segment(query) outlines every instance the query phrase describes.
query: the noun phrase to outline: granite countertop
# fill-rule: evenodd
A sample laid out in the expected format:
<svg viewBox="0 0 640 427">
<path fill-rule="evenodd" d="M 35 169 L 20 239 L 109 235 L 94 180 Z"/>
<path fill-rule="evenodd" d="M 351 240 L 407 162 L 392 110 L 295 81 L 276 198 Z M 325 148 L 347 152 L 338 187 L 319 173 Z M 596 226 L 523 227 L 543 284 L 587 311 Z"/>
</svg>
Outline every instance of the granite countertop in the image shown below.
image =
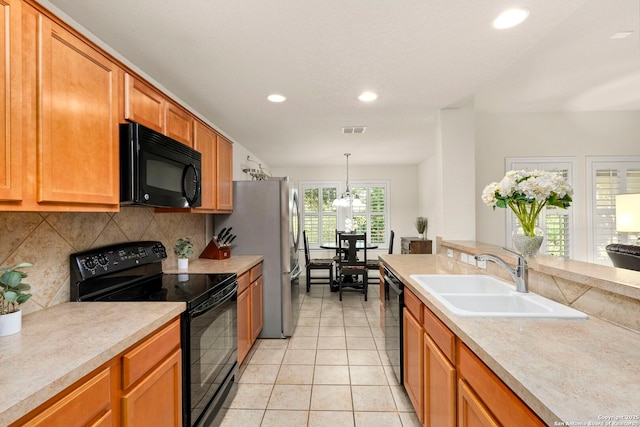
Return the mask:
<svg viewBox="0 0 640 427">
<path fill-rule="evenodd" d="M 185 303 L 149 302 L 69 302 L 38 311 L 23 317 L 22 330 L 16 334 L 0 338 L 0 387 L 4 394 L 0 401 L 0 425 L 7 425 L 21 417 L 150 334 L 185 311 Z"/>
<path fill-rule="evenodd" d="M 264 257 L 259 255 L 232 255 L 231 257 L 223 260 L 206 259 L 201 258 L 190 260 L 188 270 L 186 271 L 175 268 L 164 268 L 163 272 L 171 274 L 184 273 L 202 274 L 217 273 L 235 273 L 239 276 L 253 267 L 263 261 Z"/>
<path fill-rule="evenodd" d="M 584 320 L 471 318 L 458 317 L 451 313 L 416 282 L 410 278 L 410 274 L 467 274 L 465 270 L 453 261 L 438 255 L 381 255 L 381 259 L 462 341 L 535 412 L 549 425 L 595 425 L 610 416 L 640 416 L 638 381 L 640 374 L 640 334 L 594 317 Z M 633 425 L 640 426 L 640 419 L 632 419 Z"/>
</svg>

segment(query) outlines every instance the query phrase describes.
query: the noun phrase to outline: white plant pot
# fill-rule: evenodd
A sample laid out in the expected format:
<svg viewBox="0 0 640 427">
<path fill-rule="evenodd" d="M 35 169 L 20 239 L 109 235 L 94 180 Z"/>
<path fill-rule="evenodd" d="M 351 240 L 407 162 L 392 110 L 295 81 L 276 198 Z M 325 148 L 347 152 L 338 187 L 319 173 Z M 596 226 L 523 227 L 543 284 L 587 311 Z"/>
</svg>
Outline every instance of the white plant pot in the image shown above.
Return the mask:
<svg viewBox="0 0 640 427">
<path fill-rule="evenodd" d="M 21 330 L 22 322 L 22 311 L 18 309 L 18 311 L 4 315 L 0 315 L 0 336 L 5 336 L 17 333 Z"/>
<path fill-rule="evenodd" d="M 178 258 L 178 270 L 188 270 L 188 266 L 189 260 L 188 258 Z"/>
</svg>

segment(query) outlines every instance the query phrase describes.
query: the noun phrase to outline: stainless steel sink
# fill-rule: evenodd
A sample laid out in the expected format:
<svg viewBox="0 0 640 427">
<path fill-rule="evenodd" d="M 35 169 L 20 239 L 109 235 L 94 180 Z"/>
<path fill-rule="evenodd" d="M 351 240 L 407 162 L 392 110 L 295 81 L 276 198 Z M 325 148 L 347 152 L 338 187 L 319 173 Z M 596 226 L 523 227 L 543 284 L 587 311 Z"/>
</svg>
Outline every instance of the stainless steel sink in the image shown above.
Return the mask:
<svg viewBox="0 0 640 427">
<path fill-rule="evenodd" d="M 412 275 L 411 278 L 433 296 L 454 314 L 464 317 L 517 317 L 579 319 L 587 319 L 588 315 L 579 311 L 530 292 L 526 293 L 516 292 L 514 286 L 500 279 L 486 275 Z"/>
</svg>

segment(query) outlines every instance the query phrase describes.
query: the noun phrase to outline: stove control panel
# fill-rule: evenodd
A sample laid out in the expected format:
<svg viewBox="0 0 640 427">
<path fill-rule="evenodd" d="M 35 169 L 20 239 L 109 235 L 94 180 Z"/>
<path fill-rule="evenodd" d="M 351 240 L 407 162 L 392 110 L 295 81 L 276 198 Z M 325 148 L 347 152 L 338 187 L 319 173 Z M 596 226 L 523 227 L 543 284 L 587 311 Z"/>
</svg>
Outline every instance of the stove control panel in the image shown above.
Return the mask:
<svg viewBox="0 0 640 427">
<path fill-rule="evenodd" d="M 155 263 L 161 261 L 167 257 L 166 249 L 161 242 L 153 241 L 146 241 L 142 242 L 133 242 L 107 246 L 84 252 L 70 255 L 71 275 L 72 283 L 85 280 L 93 277 L 97 277 L 130 269 L 134 267 Z"/>
</svg>

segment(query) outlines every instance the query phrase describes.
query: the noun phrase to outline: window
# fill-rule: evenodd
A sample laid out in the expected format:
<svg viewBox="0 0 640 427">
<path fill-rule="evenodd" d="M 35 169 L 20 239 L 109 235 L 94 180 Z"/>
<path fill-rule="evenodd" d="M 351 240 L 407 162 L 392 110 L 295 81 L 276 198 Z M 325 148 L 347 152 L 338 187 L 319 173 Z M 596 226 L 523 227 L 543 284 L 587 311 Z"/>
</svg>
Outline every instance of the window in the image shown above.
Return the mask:
<svg viewBox="0 0 640 427">
<path fill-rule="evenodd" d="M 573 208 L 563 209 L 549 206 L 544 208 L 538 218 L 537 226 L 545 230 L 545 239 L 539 253 L 568 258 L 572 257 L 573 249 L 572 245 L 573 225 Z M 563 175 L 568 182 L 572 184 L 572 172 L 574 168 L 575 159 L 571 158 L 506 158 L 506 170 L 517 170 L 521 169 L 554 171 Z M 519 223 L 514 213 L 509 209 L 507 217 L 507 239 L 510 240 L 513 231 L 519 227 Z"/>
<path fill-rule="evenodd" d="M 340 183 L 322 181 L 320 182 L 301 182 L 301 192 L 303 196 L 302 213 L 303 221 L 310 247 L 317 248 L 321 243 L 335 242 L 335 229 L 343 230 L 346 218 L 350 218 L 352 223 L 352 230 L 359 232 L 366 232 L 369 242 L 376 244 L 381 248 L 387 247 L 389 230 L 388 195 L 388 181 L 362 181 L 350 183 L 351 192 L 359 198 L 362 203 L 360 207 L 337 208 L 332 205 L 334 199 L 343 192 Z"/>
<path fill-rule="evenodd" d="M 387 192 L 387 184 L 386 183 L 358 183 L 353 187 L 353 191 L 360 199 L 364 203 L 359 207 L 353 207 L 352 218 L 354 230 L 358 232 L 367 232 L 368 242 L 383 246 L 387 246 L 388 234 Z"/>
<path fill-rule="evenodd" d="M 337 197 L 338 191 L 338 183 L 335 182 L 331 183 L 326 182 L 324 183 L 301 183 L 301 191 L 303 195 L 302 212 L 304 230 L 305 230 L 310 247 L 317 247 L 322 243 L 334 242 L 338 221 L 337 210 L 332 205 L 333 200 Z"/>
<path fill-rule="evenodd" d="M 612 265 L 605 248 L 610 243 L 634 243 L 639 236 L 632 233 L 618 233 L 615 228 L 615 196 L 619 194 L 632 193 L 640 193 L 640 157 L 588 157 L 587 161 L 589 201 L 590 223 L 589 249 L 588 254 L 589 260 L 597 264 Z"/>
</svg>

